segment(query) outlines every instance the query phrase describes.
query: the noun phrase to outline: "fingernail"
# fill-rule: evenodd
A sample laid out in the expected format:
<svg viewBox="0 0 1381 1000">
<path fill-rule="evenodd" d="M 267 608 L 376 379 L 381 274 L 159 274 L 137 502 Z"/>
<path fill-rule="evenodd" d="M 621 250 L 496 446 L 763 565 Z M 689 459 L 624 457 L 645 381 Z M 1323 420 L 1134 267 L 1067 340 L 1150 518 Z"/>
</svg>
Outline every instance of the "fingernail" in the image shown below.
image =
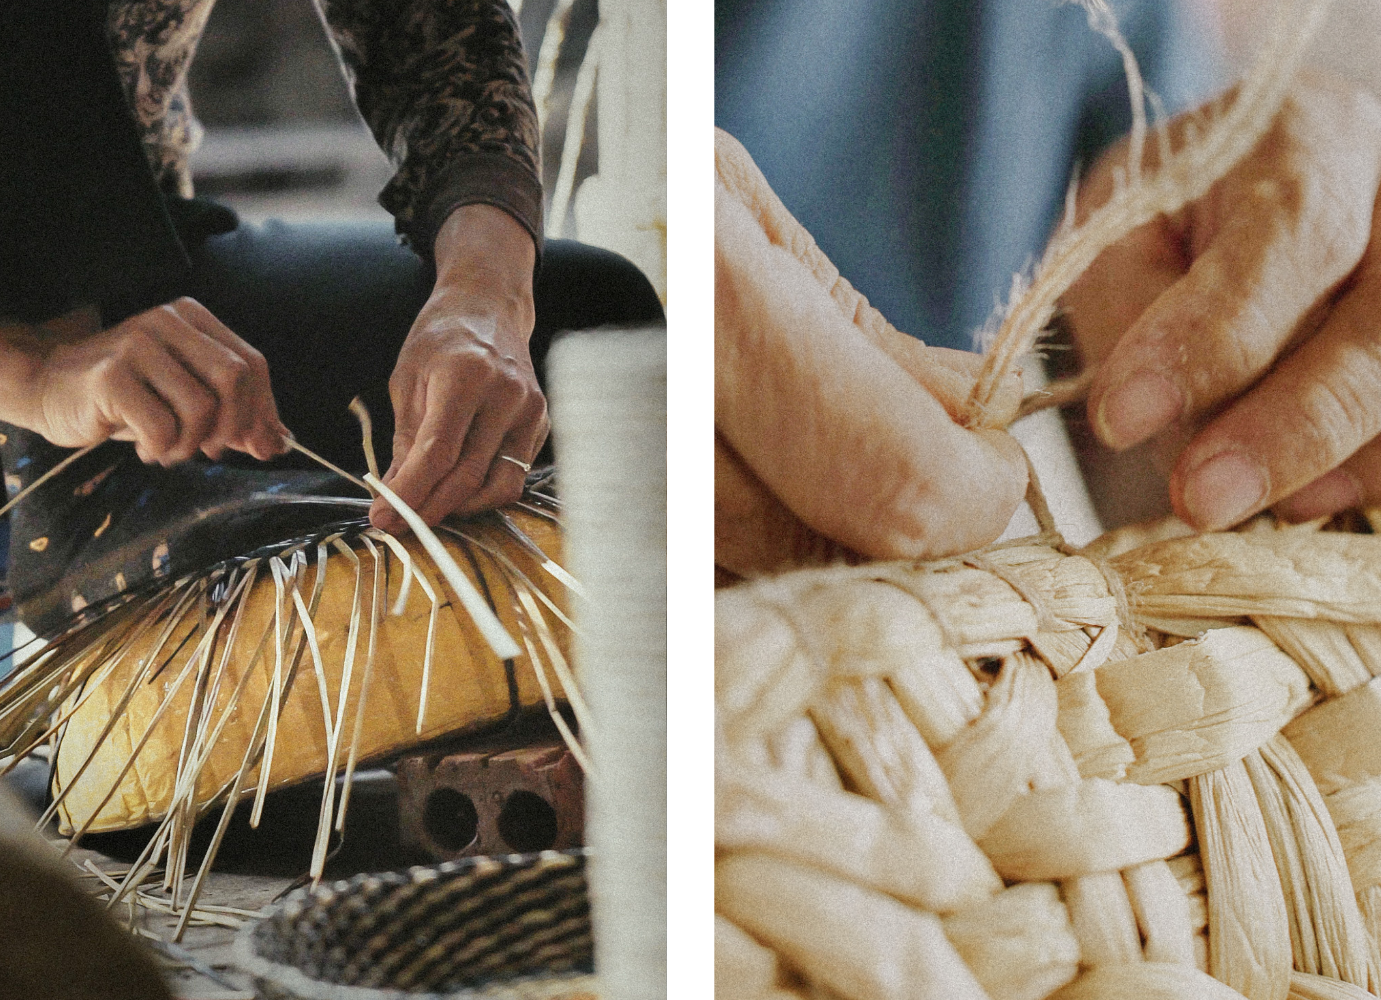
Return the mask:
<svg viewBox="0 0 1381 1000">
<path fill-rule="evenodd" d="M 1216 454 L 1198 465 L 1187 475 L 1183 492 L 1183 503 L 1190 520 L 1202 530 L 1223 530 L 1239 522 L 1257 508 L 1267 493 L 1267 479 L 1265 471 L 1259 463 L 1238 451 L 1230 450 Z"/>
<path fill-rule="evenodd" d="M 1105 395 L 1098 409 L 1096 419 L 1100 438 L 1111 447 L 1122 449 L 1138 444 L 1178 417 L 1184 410 L 1184 396 L 1177 386 L 1163 376 L 1148 371 L 1134 373 Z"/>
<path fill-rule="evenodd" d="M 1307 521 L 1319 517 L 1325 517 L 1359 505 L 1363 496 L 1357 479 L 1343 469 L 1334 469 L 1275 506 L 1275 510 L 1286 519 L 1295 522 Z"/>
</svg>

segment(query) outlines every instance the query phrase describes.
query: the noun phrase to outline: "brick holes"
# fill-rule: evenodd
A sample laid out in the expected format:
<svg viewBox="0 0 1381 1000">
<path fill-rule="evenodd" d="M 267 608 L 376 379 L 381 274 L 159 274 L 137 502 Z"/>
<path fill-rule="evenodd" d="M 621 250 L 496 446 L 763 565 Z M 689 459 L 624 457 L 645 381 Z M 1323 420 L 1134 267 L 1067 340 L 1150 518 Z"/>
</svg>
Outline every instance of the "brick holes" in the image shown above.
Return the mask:
<svg viewBox="0 0 1381 1000">
<path fill-rule="evenodd" d="M 464 850 L 476 840 L 478 834 L 479 818 L 476 808 L 469 796 L 448 787 L 434 789 L 427 797 L 424 809 L 423 824 L 427 835 L 443 850 L 455 852 Z"/>
<path fill-rule="evenodd" d="M 507 845 L 517 852 L 525 853 L 549 849 L 555 844 L 558 831 L 557 814 L 552 805 L 535 793 L 524 790 L 516 790 L 509 795 L 497 820 L 499 834 Z"/>
</svg>

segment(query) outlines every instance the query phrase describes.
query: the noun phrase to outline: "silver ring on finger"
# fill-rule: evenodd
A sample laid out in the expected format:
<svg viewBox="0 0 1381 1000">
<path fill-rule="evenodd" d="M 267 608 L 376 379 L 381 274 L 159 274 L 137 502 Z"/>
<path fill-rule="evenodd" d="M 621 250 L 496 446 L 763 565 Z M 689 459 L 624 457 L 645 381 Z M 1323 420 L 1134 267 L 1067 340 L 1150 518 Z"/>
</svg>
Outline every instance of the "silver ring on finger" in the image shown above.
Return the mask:
<svg viewBox="0 0 1381 1000">
<path fill-rule="evenodd" d="M 512 463 L 517 466 L 525 473 L 531 471 L 531 463 L 522 461 L 515 457 L 507 455 L 499 454 L 498 458 Z"/>
</svg>

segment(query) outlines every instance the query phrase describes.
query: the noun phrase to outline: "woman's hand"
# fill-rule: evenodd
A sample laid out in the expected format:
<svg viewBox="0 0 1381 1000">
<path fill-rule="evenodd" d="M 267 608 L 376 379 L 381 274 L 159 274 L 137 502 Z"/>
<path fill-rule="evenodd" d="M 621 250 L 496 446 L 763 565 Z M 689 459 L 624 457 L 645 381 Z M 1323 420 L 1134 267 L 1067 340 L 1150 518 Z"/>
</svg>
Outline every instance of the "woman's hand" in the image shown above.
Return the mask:
<svg viewBox="0 0 1381 1000">
<path fill-rule="evenodd" d="M 1169 475 L 1170 500 L 1180 517 L 1201 530 L 1224 529 L 1269 506 L 1295 521 L 1327 515 L 1354 505 L 1381 502 L 1381 258 L 1381 230 L 1375 208 L 1381 177 L 1381 108 L 1370 95 L 1342 84 L 1298 82 L 1274 126 L 1250 155 L 1199 200 L 1170 218 L 1158 219 L 1106 251 L 1063 300 L 1085 363 L 1099 365 L 1089 400 L 1088 415 L 1100 440 L 1118 450 L 1152 440 Z M 1098 204 L 1111 192 L 1113 171 L 1126 157 L 1118 148 L 1096 166 L 1082 194 L 1086 204 Z M 1171 124 L 1178 143 L 1187 118 Z"/>
<path fill-rule="evenodd" d="M 0 349 L 5 367 L 0 415 L 64 447 L 84 447 L 110 438 L 133 442 L 142 461 L 169 466 L 201 451 L 215 459 L 227 448 L 246 452 L 262 460 L 284 452 L 284 426 L 279 422 L 265 359 L 193 299 L 182 298 L 101 331 L 95 309 L 79 309 L 37 327 L 0 323 Z"/>
<path fill-rule="evenodd" d="M 451 513 L 469 514 L 516 500 L 526 477 L 518 462 L 529 463 L 543 445 L 548 429 L 546 403 L 538 385 L 527 346 L 535 320 L 532 287 L 535 247 L 529 234 L 508 212 L 480 203 L 456 209 L 439 231 L 436 242 L 437 278 L 435 288 L 406 339 L 389 384 L 395 417 L 392 464 L 383 479 L 432 526 Z M 371 508 L 372 523 L 385 530 L 404 531 L 402 520 L 380 499 Z"/>
</svg>

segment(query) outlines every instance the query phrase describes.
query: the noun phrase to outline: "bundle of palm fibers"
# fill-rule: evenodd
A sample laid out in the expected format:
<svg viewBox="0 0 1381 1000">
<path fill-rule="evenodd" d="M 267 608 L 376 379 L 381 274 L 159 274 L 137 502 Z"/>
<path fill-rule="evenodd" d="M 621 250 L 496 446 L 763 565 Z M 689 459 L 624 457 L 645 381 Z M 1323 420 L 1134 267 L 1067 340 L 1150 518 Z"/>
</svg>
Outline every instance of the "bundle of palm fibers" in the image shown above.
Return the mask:
<svg viewBox="0 0 1381 1000">
<path fill-rule="evenodd" d="M 0 686 L 0 751 L 14 764 L 45 743 L 53 746 L 52 802 L 42 820 L 55 816 L 74 845 L 86 832 L 130 828 L 157 820 L 157 829 L 115 898 L 125 895 L 163 864 L 162 882 L 187 920 L 235 805 L 251 794 L 256 825 L 268 790 L 324 775 L 326 779 L 310 873 L 320 878 L 332 829 L 343 831 L 352 775 L 361 760 L 383 758 L 438 736 L 482 729 L 544 704 L 580 758 L 580 747 L 558 707 L 557 698 L 584 712 L 567 664 L 570 625 L 563 606 L 575 582 L 560 566 L 559 503 L 535 472 L 521 501 L 500 510 L 400 539 L 372 527 L 362 515 L 171 579 L 157 578 L 82 611 Z M 192 825 L 221 801 L 221 820 L 190 889 L 185 886 Z M 313 497 L 312 504 L 361 509 L 369 500 Z M 285 505 L 305 499 L 279 495 Z M 345 778 L 337 803 L 337 774 Z"/>
</svg>

